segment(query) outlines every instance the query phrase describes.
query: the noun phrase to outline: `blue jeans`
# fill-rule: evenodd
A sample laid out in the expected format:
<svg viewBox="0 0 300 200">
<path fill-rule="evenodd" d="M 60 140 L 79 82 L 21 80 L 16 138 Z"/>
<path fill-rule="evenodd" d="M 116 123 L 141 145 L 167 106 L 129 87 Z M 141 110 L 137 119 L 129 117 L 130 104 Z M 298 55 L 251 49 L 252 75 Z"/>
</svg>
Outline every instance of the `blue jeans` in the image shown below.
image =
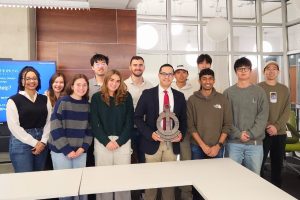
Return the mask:
<svg viewBox="0 0 300 200">
<path fill-rule="evenodd" d="M 74 159 L 70 159 L 62 153 L 58 153 L 51 151 L 51 156 L 53 164 L 53 168 L 54 170 L 63 169 L 81 168 L 82 168 L 86 166 L 86 157 L 87 157 L 86 153 L 84 153 L 78 157 Z"/>
<path fill-rule="evenodd" d="M 224 148 L 223 146 L 215 157 L 211 157 L 205 154 L 203 150 L 202 151 L 201 147 L 192 143 L 191 144 L 191 150 L 192 156 L 192 160 L 200 159 L 204 159 L 219 158 L 223 158 L 224 152 Z"/>
<path fill-rule="evenodd" d="M 227 143 L 226 148 L 225 156 L 228 157 L 249 169 L 259 175 L 260 175 L 261 165 L 262 167 L 263 155 L 263 145 L 251 145 L 243 144 L 231 143 Z"/>
<path fill-rule="evenodd" d="M 45 148 L 39 155 L 36 155 L 32 154 L 32 149 L 33 147 L 29 145 L 22 142 L 12 135 L 11 135 L 10 139 L 9 148 L 10 158 L 12 162 L 15 172 L 20 173 L 18 172 L 23 172 L 40 171 L 44 169 L 45 164 L 47 156 L 47 145 Z M 42 137 L 43 131 L 43 129 L 39 129 L 35 128 L 33 129 L 27 129 L 26 132 L 31 135 L 32 135 L 32 137 L 40 141 Z"/>
<path fill-rule="evenodd" d="M 53 164 L 53 169 L 56 170 L 63 169 L 82 168 L 86 166 L 86 164 L 87 154 L 85 153 L 74 159 L 70 159 L 62 153 L 58 153 L 51 151 L 51 156 Z M 58 198 L 61 200 L 87 200 L 87 195 L 81 195 L 79 196 L 72 197 L 68 197 Z"/>
</svg>

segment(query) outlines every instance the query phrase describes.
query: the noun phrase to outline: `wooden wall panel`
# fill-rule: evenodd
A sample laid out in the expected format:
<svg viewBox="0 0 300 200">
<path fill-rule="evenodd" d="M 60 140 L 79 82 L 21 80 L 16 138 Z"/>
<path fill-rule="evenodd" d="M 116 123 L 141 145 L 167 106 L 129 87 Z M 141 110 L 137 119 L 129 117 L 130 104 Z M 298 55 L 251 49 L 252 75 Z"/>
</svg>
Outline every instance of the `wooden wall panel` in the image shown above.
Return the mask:
<svg viewBox="0 0 300 200">
<path fill-rule="evenodd" d="M 117 42 L 116 21 L 116 10 L 99 9 L 83 10 L 48 10 L 37 10 L 37 23 L 39 27 L 37 30 L 37 41 L 58 42 L 77 42 L 100 43 L 113 43 Z"/>
<path fill-rule="evenodd" d="M 90 56 L 96 53 L 101 53 L 109 56 L 110 61 L 109 62 L 109 66 L 113 68 L 122 69 L 128 68 L 129 63 L 132 56 L 132 52 L 134 52 L 136 47 L 134 45 L 114 44 L 85 44 L 81 43 L 77 44 L 72 44 L 64 43 L 59 45 L 59 55 L 58 60 L 60 61 L 59 66 L 60 69 L 70 68 L 75 69 L 86 68 L 84 67 L 90 68 Z M 82 62 L 78 62 L 79 59 Z"/>
<path fill-rule="evenodd" d="M 91 56 L 98 52 L 108 56 L 110 60 L 109 67 L 117 69 L 126 77 L 129 75 L 128 65 L 132 56 L 136 54 L 136 11 L 130 10 L 90 9 L 90 11 L 60 10 L 37 9 L 37 56 L 38 60 L 53 60 L 57 62 L 57 67 L 58 71 L 63 72 L 68 78 L 74 74 L 79 73 L 84 73 L 90 77 L 94 76 L 89 61 Z"/>
<path fill-rule="evenodd" d="M 297 100 L 296 95 L 297 97 L 297 73 L 296 66 L 290 66 L 289 69 L 290 86 L 290 99 L 291 103 L 296 104 L 294 103 L 298 103 Z"/>
<path fill-rule="evenodd" d="M 136 43 L 136 13 L 131 11 L 125 10 L 118 10 L 117 12 L 117 16 L 118 22 L 117 20 L 118 32 L 118 41 L 119 43 L 134 44 Z"/>
<path fill-rule="evenodd" d="M 42 42 L 37 42 L 37 58 L 38 60 L 42 60 L 46 61 L 53 60 L 57 61 L 58 55 L 58 43 Z"/>
</svg>

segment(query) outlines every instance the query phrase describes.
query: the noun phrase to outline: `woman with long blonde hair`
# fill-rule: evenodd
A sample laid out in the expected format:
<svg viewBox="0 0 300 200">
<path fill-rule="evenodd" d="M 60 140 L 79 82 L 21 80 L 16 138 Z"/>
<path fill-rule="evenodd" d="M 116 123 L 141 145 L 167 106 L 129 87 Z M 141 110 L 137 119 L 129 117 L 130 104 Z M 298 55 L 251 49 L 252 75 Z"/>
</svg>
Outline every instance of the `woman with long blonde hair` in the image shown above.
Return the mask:
<svg viewBox="0 0 300 200">
<path fill-rule="evenodd" d="M 111 70 L 106 73 L 101 91 L 94 94 L 91 101 L 91 119 L 92 131 L 95 138 L 94 143 L 95 166 L 130 164 L 132 151 L 131 148 L 131 142 L 130 137 L 133 130 L 133 117 L 134 111 L 132 98 L 130 94 L 127 90 L 127 88 L 119 71 L 115 70 Z M 131 200 L 130 190 L 123 192 L 115 192 L 115 200 Z M 108 200 L 113 200 L 113 193 L 105 193 L 101 194 L 97 194 L 97 199 Z"/>
</svg>

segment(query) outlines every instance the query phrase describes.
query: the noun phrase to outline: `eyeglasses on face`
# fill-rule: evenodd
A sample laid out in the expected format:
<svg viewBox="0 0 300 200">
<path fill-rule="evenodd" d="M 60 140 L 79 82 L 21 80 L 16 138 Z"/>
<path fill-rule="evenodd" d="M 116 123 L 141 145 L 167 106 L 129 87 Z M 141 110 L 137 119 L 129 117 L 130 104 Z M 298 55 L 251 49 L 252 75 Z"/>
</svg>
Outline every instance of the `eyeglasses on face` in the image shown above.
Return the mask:
<svg viewBox="0 0 300 200">
<path fill-rule="evenodd" d="M 29 77 L 27 77 L 26 76 L 25 81 L 37 81 L 39 79 L 36 77 L 31 77 L 33 78 Z"/>
<path fill-rule="evenodd" d="M 171 73 L 162 72 L 158 73 L 164 77 L 171 77 L 175 74 Z"/>
<path fill-rule="evenodd" d="M 237 71 L 240 72 L 249 72 L 250 70 L 250 68 L 248 67 L 241 67 L 237 68 Z"/>
<path fill-rule="evenodd" d="M 108 65 L 104 62 L 102 63 L 94 63 L 94 67 L 104 67 Z"/>
</svg>

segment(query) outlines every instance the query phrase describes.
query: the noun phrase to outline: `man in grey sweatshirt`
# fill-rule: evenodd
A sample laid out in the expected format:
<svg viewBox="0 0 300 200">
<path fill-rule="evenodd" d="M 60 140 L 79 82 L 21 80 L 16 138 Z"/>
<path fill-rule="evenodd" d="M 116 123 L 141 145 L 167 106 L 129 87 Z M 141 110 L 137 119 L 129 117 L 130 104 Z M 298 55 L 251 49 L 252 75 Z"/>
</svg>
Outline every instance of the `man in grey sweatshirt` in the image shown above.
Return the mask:
<svg viewBox="0 0 300 200">
<path fill-rule="evenodd" d="M 251 76 L 252 65 L 250 60 L 244 57 L 243 57 L 235 61 L 234 68 L 237 76 L 238 82 L 224 91 L 224 94 L 228 99 L 231 105 L 233 120 L 232 128 L 228 136 L 228 142 L 225 148 L 225 156 L 229 157 L 239 163 L 242 164 L 249 169 L 259 175 L 263 158 L 263 140 L 265 136 L 265 128 L 267 123 L 269 111 L 269 106 L 266 94 L 262 88 L 256 85 L 252 84 L 250 80 Z"/>
</svg>

